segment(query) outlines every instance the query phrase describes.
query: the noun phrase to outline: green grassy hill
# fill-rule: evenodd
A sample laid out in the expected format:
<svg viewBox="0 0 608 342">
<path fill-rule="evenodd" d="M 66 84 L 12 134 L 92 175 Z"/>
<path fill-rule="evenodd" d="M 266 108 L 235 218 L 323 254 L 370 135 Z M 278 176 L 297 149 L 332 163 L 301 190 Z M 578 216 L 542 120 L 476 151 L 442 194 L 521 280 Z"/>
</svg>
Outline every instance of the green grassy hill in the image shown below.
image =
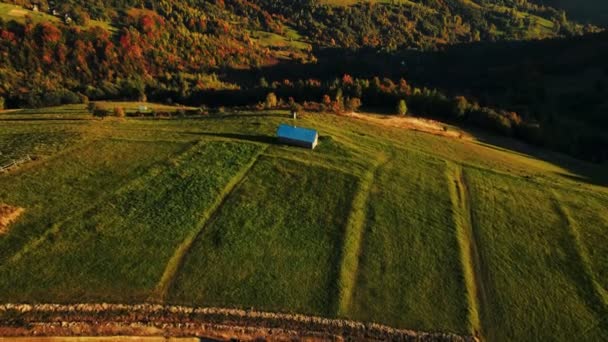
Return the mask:
<svg viewBox="0 0 608 342">
<path fill-rule="evenodd" d="M 383 118 L 369 122 L 353 118 L 324 114 L 305 114 L 296 124 L 320 130 L 320 146 L 314 151 L 280 145 L 273 137 L 278 123 L 290 122 L 286 112 L 232 112 L 221 115 L 169 120 L 134 119 L 92 120 L 82 106 L 0 113 L 0 163 L 29 153 L 39 158 L 0 176 L 0 202 L 24 208 L 25 212 L 0 240 L 0 302 L 105 302 L 134 303 L 147 302 L 247 308 L 351 318 L 410 329 L 480 335 L 487 340 L 601 340 L 608 337 L 607 307 L 608 303 L 608 189 L 605 168 L 506 141 L 494 146 L 456 132 L 448 137 L 383 125 Z"/>
</svg>

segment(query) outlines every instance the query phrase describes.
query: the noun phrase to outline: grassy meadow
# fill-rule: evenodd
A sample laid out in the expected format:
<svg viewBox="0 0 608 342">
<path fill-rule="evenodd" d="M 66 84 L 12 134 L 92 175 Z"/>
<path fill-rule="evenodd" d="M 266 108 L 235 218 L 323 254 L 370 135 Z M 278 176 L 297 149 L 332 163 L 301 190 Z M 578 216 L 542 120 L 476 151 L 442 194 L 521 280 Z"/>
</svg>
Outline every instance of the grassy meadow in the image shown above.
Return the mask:
<svg viewBox="0 0 608 342">
<path fill-rule="evenodd" d="M 360 254 L 361 259 L 352 306 L 353 315 L 358 319 L 366 321 L 379 319 L 392 325 L 424 330 L 438 329 L 463 333 L 467 331 L 467 314 L 466 291 L 460 266 L 458 241 L 454 222 L 449 214 L 452 210 L 445 162 L 409 151 L 403 151 L 378 168 L 368 200 L 366 221 L 364 225 L 364 241 Z"/>
<path fill-rule="evenodd" d="M 336 283 L 343 232 L 357 181 L 356 177 L 322 166 L 308 166 L 287 159 L 263 157 L 256 163 L 239 188 L 229 196 L 201 237 L 193 246 L 171 293 L 171 299 L 181 303 L 202 305 L 255 307 L 278 312 L 288 307 L 298 312 L 329 316 L 335 311 Z"/>
<path fill-rule="evenodd" d="M 214 115 L 155 120 L 151 118 L 93 119 L 81 105 L 51 108 L 0 113 L 0 162 L 34 154 L 36 159 L 0 175 L 0 202 L 26 209 L 23 214 L 0 239 L 0 302 L 97 302 L 134 303 L 145 302 L 246 308 L 349 318 L 411 329 L 476 335 L 487 341 L 530 340 L 603 340 L 607 338 L 608 288 L 608 169 L 505 140 L 444 137 L 330 114 L 302 113 L 296 125 L 320 130 L 320 144 L 314 151 L 281 145 L 274 137 L 277 124 L 291 122 L 286 111 L 237 111 Z"/>
</svg>

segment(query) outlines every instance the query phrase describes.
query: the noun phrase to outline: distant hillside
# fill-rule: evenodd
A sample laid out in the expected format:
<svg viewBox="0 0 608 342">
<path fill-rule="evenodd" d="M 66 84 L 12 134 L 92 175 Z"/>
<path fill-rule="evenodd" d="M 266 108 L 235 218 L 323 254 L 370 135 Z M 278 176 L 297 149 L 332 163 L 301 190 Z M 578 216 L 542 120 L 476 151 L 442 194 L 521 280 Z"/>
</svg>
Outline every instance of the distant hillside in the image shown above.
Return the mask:
<svg viewBox="0 0 608 342">
<path fill-rule="evenodd" d="M 535 96 L 535 92 L 516 82 L 509 100 L 496 99 L 496 93 L 474 91 L 487 82 L 484 75 L 479 76 L 477 65 L 491 66 L 501 54 L 470 56 L 471 74 L 459 75 L 444 73 L 445 82 L 438 82 L 435 74 L 416 70 L 417 60 L 399 59 L 402 51 L 421 53 L 420 59 L 451 46 L 486 43 L 490 46 L 498 42 L 529 41 L 536 42 L 550 38 L 571 38 L 598 31 L 597 27 L 569 21 L 564 11 L 523 1 L 497 0 L 338 1 L 221 0 L 210 1 L 176 0 L 158 2 L 135 0 L 88 1 L 78 0 L 54 1 L 39 0 L 35 1 L 21 0 L 14 4 L 0 3 L 0 103 L 10 108 L 48 106 L 111 99 L 152 100 L 168 103 L 178 102 L 194 106 L 209 105 L 220 106 L 251 105 L 263 100 L 269 91 L 277 91 L 285 102 L 290 96 L 299 101 L 320 101 L 326 95 L 339 98 L 342 102 L 348 98 L 362 98 L 364 105 L 393 109 L 399 97 L 416 95 L 394 90 L 395 82 L 406 82 L 413 76 L 418 85 L 437 87 L 449 84 L 448 89 L 420 89 L 431 101 L 414 107 L 421 116 L 453 113 L 449 97 L 466 95 L 477 112 L 476 103 L 494 108 L 481 114 L 484 126 L 492 126 L 511 135 L 523 115 L 524 124 L 551 124 L 538 119 L 559 116 L 546 114 L 551 105 L 521 107 L 521 96 Z M 594 122 L 603 122 L 605 81 L 596 77 L 589 80 L 595 85 L 586 117 L 593 117 Z M 576 156 L 589 144 L 600 152 L 606 138 L 576 138 L 576 145 L 567 137 L 559 144 Z M 344 56 L 349 54 L 357 56 L 362 50 L 393 57 L 390 64 L 379 65 L 377 57 L 355 59 L 355 63 L 344 64 Z M 366 76 L 360 88 L 347 89 L 335 81 L 346 74 Z M 585 67 L 587 60 L 571 62 L 565 57 L 557 68 L 576 69 Z M 440 71 L 454 63 L 448 56 L 435 68 Z M 340 51 L 327 65 L 326 50 Z M 514 62 L 528 53 L 524 48 L 520 55 L 508 54 Z M 587 153 L 589 159 L 604 159 L 603 154 Z M 591 46 L 591 60 L 603 56 Z M 566 83 L 571 80 L 586 82 L 585 78 L 567 76 Z M 546 142 L 546 134 L 535 140 Z M 507 109 L 519 111 L 514 115 L 508 114 Z M 468 78 L 480 84 L 465 83 Z M 529 75 L 517 73 L 525 80 Z M 581 89 L 590 89 L 588 82 Z"/>
<path fill-rule="evenodd" d="M 583 23 L 589 23 L 606 27 L 608 27 L 608 1 L 602 0 L 533 0 L 534 2 L 545 5 L 564 10 L 568 13 L 568 17 Z"/>
<path fill-rule="evenodd" d="M 353 49 L 369 47 L 390 51 L 406 48 L 433 50 L 442 45 L 482 41 L 533 39 L 577 35 L 593 29 L 567 21 L 560 11 L 527 3 L 521 4 L 508 0 L 497 2 L 450 0 L 393 1 L 372 3 L 299 0 L 295 1 L 245 0 L 208 1 L 180 0 L 146 3 L 135 0 L 94 1 L 68 0 L 59 2 L 43 1 L 15 1 L 22 7 L 0 3 L 0 94 L 11 106 L 52 104 L 57 100 L 43 98 L 42 94 L 65 90 L 82 93 L 93 99 L 141 96 L 145 93 L 166 98 L 187 99 L 197 90 L 239 88 L 240 83 L 227 84 L 216 76 L 224 69 L 253 69 L 287 60 L 305 63 L 316 61 L 312 47 L 332 47 Z"/>
</svg>

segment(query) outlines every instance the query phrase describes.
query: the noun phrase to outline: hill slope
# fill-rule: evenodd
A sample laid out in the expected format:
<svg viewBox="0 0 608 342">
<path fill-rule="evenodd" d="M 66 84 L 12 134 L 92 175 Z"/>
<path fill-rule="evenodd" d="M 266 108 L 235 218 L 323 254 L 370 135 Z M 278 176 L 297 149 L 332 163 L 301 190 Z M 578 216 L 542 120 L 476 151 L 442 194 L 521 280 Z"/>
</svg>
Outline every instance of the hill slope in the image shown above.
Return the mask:
<svg viewBox="0 0 608 342">
<path fill-rule="evenodd" d="M 196 98 L 196 90 L 238 88 L 243 83 L 227 84 L 216 78 L 223 69 L 252 69 L 275 64 L 280 60 L 292 60 L 301 63 L 315 62 L 312 46 L 351 48 L 373 47 L 393 51 L 399 48 L 434 49 L 441 45 L 467 42 L 543 38 L 585 33 L 584 27 L 568 21 L 556 10 L 508 1 L 501 4 L 465 2 L 458 0 L 440 1 L 359 3 L 349 6 L 336 6 L 310 1 L 295 1 L 283 2 L 260 0 L 203 1 L 179 0 L 142 5 L 140 1 L 121 1 L 97 2 L 71 0 L 51 9 L 45 1 L 36 1 L 41 11 L 55 11 L 58 16 L 31 11 L 32 4 L 26 0 L 22 9 L 0 3 L 0 96 L 7 98 L 10 105 L 37 106 L 79 100 L 65 91 L 78 92 L 92 98 L 136 97 L 144 93 L 157 97 L 180 99 Z M 63 24 L 64 15 L 75 19 L 69 24 Z M 10 14 L 20 12 L 18 17 Z"/>
<path fill-rule="evenodd" d="M 0 302 L 152 302 L 248 308 L 374 321 L 409 329 L 481 335 L 491 341 L 509 339 L 570 340 L 573 335 L 600 341 L 608 332 L 605 322 L 608 263 L 606 245 L 608 192 L 605 168 L 506 141 L 499 147 L 454 134 L 451 138 L 384 125 L 382 118 L 369 122 L 329 114 L 304 114 L 297 125 L 320 129 L 320 146 L 313 151 L 279 145 L 273 137 L 277 124 L 290 120 L 285 112 L 230 112 L 220 116 L 170 120 L 129 119 L 120 121 L 91 119 L 82 107 L 0 114 L 0 145 L 4 151 L 20 146 L 20 155 L 37 154 L 39 159 L 0 176 L 0 202 L 24 208 L 24 214 L 0 240 Z"/>
<path fill-rule="evenodd" d="M 533 2 L 543 5 L 551 6 L 555 8 L 567 11 L 569 17 L 583 23 L 591 23 L 596 25 L 600 25 L 605 27 L 608 26 L 608 3 L 601 0 L 534 0 Z"/>
</svg>

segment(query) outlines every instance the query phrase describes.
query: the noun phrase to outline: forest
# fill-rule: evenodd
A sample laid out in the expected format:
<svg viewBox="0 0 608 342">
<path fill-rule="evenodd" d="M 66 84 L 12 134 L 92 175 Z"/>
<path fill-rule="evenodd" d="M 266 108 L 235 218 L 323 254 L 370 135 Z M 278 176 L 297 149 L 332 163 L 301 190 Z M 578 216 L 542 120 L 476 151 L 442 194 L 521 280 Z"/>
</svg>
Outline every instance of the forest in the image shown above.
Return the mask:
<svg viewBox="0 0 608 342">
<path fill-rule="evenodd" d="M 181 103 L 193 106 L 256 106 L 272 91 L 287 104 L 289 98 L 313 108 L 344 111 L 351 100 L 356 99 L 366 108 L 393 112 L 399 100 L 405 100 L 412 115 L 437 118 L 460 124 L 480 127 L 597 162 L 608 159 L 607 117 L 608 37 L 600 26 L 570 20 L 564 10 L 525 0 L 478 1 L 440 0 L 357 2 L 347 6 L 330 1 L 298 0 L 294 1 L 238 0 L 197 1 L 193 0 L 29 1 L 14 0 L 0 5 L 7 6 L 0 17 L 0 105 L 7 108 L 48 106 L 110 99 L 151 100 L 164 103 Z M 12 5 L 25 9 L 26 15 L 14 17 Z M 34 16 L 35 12 L 45 13 L 47 21 Z"/>
</svg>

